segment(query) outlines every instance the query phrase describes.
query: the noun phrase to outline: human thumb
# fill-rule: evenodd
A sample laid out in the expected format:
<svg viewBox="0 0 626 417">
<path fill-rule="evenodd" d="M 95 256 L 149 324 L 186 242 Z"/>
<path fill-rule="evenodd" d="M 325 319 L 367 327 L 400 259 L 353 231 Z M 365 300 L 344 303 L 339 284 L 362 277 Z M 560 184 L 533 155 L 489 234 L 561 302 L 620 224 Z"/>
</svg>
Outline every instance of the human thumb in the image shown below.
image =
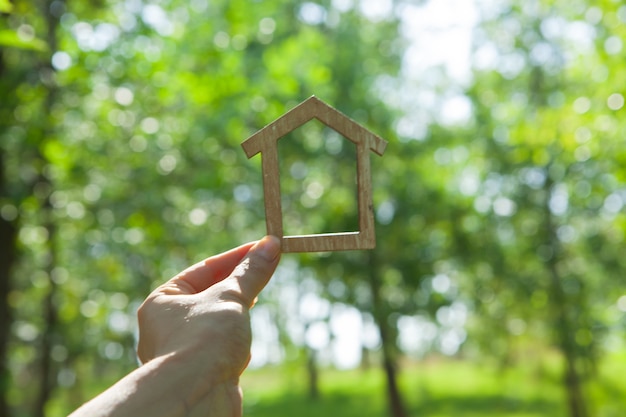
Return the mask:
<svg viewBox="0 0 626 417">
<path fill-rule="evenodd" d="M 270 279 L 276 268 L 280 259 L 280 241 L 277 237 L 271 236 L 266 236 L 254 245 L 225 281 L 226 285 L 230 284 L 239 289 L 240 294 L 238 294 L 244 304 L 248 307 L 252 306 L 256 297 L 265 286 Z"/>
</svg>

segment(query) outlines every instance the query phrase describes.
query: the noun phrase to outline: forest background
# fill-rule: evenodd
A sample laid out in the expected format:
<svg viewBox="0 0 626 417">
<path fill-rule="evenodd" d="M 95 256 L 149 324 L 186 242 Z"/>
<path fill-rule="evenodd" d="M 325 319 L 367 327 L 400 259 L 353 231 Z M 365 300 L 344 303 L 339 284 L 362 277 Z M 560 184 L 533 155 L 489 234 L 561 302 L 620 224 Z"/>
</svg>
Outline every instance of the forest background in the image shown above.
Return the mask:
<svg viewBox="0 0 626 417">
<path fill-rule="evenodd" d="M 265 234 L 260 158 L 246 159 L 239 143 L 313 93 L 390 142 L 384 157 L 371 156 L 378 246 L 374 251 L 287 255 L 253 313 L 253 369 L 244 376 L 247 415 L 408 415 L 622 416 L 626 408 L 626 293 L 624 243 L 626 228 L 626 123 L 624 105 L 626 78 L 626 6 L 619 1 L 543 0 L 326 0 L 314 1 L 172 0 L 0 1 L 0 416 L 62 416 L 138 365 L 134 353 L 136 308 L 153 287 L 193 262 Z M 288 234 L 355 230 L 353 146 L 319 123 L 311 122 L 280 142 L 284 221 Z"/>
</svg>

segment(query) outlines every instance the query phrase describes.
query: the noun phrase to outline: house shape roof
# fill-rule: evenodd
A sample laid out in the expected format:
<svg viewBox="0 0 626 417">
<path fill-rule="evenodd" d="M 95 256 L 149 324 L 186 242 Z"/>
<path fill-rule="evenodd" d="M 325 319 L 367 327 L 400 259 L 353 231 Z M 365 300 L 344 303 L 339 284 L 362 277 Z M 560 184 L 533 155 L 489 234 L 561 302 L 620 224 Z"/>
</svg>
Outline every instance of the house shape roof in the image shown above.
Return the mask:
<svg viewBox="0 0 626 417">
<path fill-rule="evenodd" d="M 255 133 L 243 142 L 241 146 L 249 159 L 258 153 L 262 153 L 262 169 L 267 233 L 281 238 L 282 252 L 311 252 L 368 249 L 375 248 L 375 233 L 369 153 L 371 151 L 379 155 L 383 154 L 387 145 L 386 141 L 363 127 L 345 115 L 314 96 L 307 99 L 271 123 Z M 356 145 L 357 183 L 359 231 L 353 232 L 332 233 L 292 236 L 283 236 L 283 227 L 277 140 L 315 118 Z"/>
</svg>

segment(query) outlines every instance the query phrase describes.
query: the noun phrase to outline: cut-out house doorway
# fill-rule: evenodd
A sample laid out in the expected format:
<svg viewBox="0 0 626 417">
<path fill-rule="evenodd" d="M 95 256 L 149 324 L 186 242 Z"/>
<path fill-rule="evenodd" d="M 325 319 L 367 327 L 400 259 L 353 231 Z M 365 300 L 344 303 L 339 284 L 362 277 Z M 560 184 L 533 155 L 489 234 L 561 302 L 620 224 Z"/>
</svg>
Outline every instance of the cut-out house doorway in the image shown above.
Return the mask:
<svg viewBox="0 0 626 417">
<path fill-rule="evenodd" d="M 354 231 L 359 230 L 358 218 L 357 189 L 356 145 L 314 118 L 288 134 L 278 141 L 278 150 L 283 232 L 285 236 L 315 234 L 323 234 Z"/>
<path fill-rule="evenodd" d="M 258 153 L 262 154 L 262 167 L 267 233 L 281 238 L 283 252 L 309 252 L 364 249 L 375 248 L 375 237 L 369 152 L 374 152 L 381 156 L 384 152 L 387 142 L 322 101 L 312 96 L 245 140 L 241 145 L 249 159 Z M 278 146 L 278 140 L 315 118 L 356 145 L 356 171 L 357 181 L 358 231 L 308 235 L 284 236 L 281 197 Z"/>
</svg>

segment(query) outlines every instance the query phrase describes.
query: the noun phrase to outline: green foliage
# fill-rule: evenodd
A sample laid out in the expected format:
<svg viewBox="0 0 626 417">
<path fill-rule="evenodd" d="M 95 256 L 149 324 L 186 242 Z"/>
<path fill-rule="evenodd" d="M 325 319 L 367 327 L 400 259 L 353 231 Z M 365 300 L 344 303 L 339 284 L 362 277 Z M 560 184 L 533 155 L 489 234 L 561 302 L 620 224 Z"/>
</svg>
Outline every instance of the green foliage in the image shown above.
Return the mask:
<svg viewBox="0 0 626 417">
<path fill-rule="evenodd" d="M 13 47 L 21 49 L 45 52 L 48 50 L 48 46 L 44 41 L 40 39 L 21 36 L 16 32 L 8 29 L 0 30 L 0 46 L 7 47 Z M 0 2 L 0 11 L 4 11 L 1 9 L 6 6 Z M 7 2 L 7 4 L 11 4 Z"/>
<path fill-rule="evenodd" d="M 520 362 L 529 346 L 554 347 L 580 376 L 593 408 L 612 407 L 610 395 L 620 381 L 595 371 L 604 366 L 606 352 L 623 346 L 625 321 L 623 241 L 626 230 L 626 165 L 623 78 L 626 9 L 615 2 L 503 1 L 482 11 L 475 31 L 471 81 L 459 86 L 438 70 L 415 75 L 418 86 L 413 86 L 402 60 L 408 46 L 401 12 L 415 2 L 395 1 L 396 15 L 369 20 L 356 3 L 344 10 L 338 2 L 175 0 L 147 4 L 133 1 L 18 3 L 0 2 L 0 169 L 0 216 L 18 229 L 19 262 L 12 269 L 11 289 L 3 295 L 12 311 L 7 360 L 12 382 L 6 396 L 17 416 L 34 414 L 44 357 L 51 357 L 49 415 L 62 414 L 103 388 L 91 382 L 97 374 L 105 385 L 134 367 L 134 311 L 150 289 L 196 260 L 261 236 L 265 232 L 260 157 L 247 161 L 239 143 L 313 93 L 391 142 L 383 158 L 371 155 L 378 242 L 376 251 L 284 256 L 283 269 L 261 299 L 275 322 L 288 359 L 305 344 L 287 330 L 294 317 L 285 310 L 285 294 L 296 294 L 298 303 L 306 293 L 358 308 L 365 318 L 387 326 L 392 346 L 407 318 L 432 325 L 437 333 L 418 350 L 392 349 L 394 354 L 421 357 L 443 348 L 446 333 L 460 338 L 449 350 L 474 358 L 492 358 L 503 370 Z M 355 230 L 353 146 L 314 121 L 280 141 L 286 230 L 293 234 Z M 527 399 L 493 391 L 443 394 L 448 385 L 432 380 L 432 395 L 409 396 L 413 412 L 460 414 L 445 403 L 487 412 L 492 403 L 504 414 Z M 439 105 L 422 101 L 422 95 L 444 97 L 451 91 L 472 103 L 468 122 L 448 124 L 438 117 Z M 272 400 L 260 396 L 253 410 L 278 415 L 276 408 L 292 406 L 295 414 L 328 412 L 314 404 L 302 411 L 300 393 L 286 406 L 279 390 Z M 332 407 L 350 403 L 351 412 L 383 411 L 382 399 L 372 394 L 360 406 L 348 388 L 338 388 Z M 564 412 L 554 397 L 528 400 L 527 415 Z M 551 393 L 557 384 L 552 374 L 531 382 Z M 437 371 L 453 380 L 464 364 L 445 364 Z M 407 133 L 406 123 L 418 125 L 422 133 Z M 378 375 L 370 391 L 382 390 Z M 407 394 L 419 390 L 407 382 Z M 322 377 L 323 385 L 331 387 L 331 378 Z"/>
<path fill-rule="evenodd" d="M 5 13 L 9 13 L 13 10 L 13 6 L 9 0 L 1 0 L 0 3 L 0 12 Z"/>
</svg>

